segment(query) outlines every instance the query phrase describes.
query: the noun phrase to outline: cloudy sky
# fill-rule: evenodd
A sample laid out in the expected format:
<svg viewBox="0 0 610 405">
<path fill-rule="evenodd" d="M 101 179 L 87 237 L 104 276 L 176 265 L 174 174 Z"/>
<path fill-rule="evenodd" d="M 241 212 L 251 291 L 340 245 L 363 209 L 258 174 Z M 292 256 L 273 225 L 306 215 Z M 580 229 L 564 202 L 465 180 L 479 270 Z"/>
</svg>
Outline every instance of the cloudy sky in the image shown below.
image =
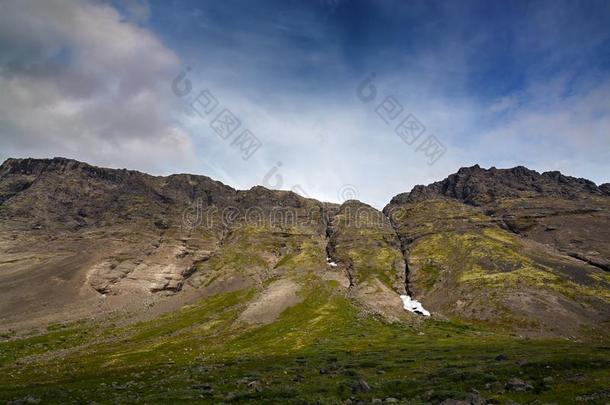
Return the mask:
<svg viewBox="0 0 610 405">
<path fill-rule="evenodd" d="M 260 183 L 271 188 L 293 189 L 305 195 L 332 202 L 355 197 L 381 208 L 393 195 L 445 177 L 462 166 L 507 167 L 523 165 L 539 171 L 556 170 L 600 183 L 610 181 L 610 1 L 560 1 L 259 0 L 144 1 L 0 0 L 0 158 L 64 156 L 104 166 L 136 169 L 159 175 L 181 172 L 204 174 L 242 190 Z"/>
</svg>

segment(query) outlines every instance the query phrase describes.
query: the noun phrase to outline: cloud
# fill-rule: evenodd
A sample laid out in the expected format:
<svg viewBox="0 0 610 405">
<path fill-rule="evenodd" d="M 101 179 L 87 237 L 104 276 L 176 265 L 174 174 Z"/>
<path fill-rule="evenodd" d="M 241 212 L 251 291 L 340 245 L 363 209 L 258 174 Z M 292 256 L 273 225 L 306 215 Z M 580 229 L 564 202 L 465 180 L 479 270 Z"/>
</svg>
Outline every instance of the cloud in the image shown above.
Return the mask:
<svg viewBox="0 0 610 405">
<path fill-rule="evenodd" d="M 598 182 L 608 182 L 607 174 L 610 167 L 606 157 L 610 154 L 610 107 L 605 101 L 610 95 L 610 76 L 596 81 L 594 86 L 589 85 L 574 86 L 569 80 L 550 81 L 544 86 L 534 83 L 525 90 L 526 100 L 495 123 L 494 127 L 487 131 L 481 131 L 479 148 L 490 151 L 489 160 L 498 159 L 521 162 L 539 170 L 559 170 L 565 173 L 590 178 Z"/>
<path fill-rule="evenodd" d="M 602 23 L 610 12 L 591 13 L 571 3 L 562 5 L 563 11 L 554 11 L 545 1 L 504 7 L 476 1 L 458 5 L 440 2 L 364 2 L 329 1 L 252 3 L 248 1 L 206 2 L 194 9 L 172 3 L 131 0 L 114 8 L 106 3 L 51 0 L 43 2 L 4 1 L 0 21 L 0 118 L 3 131 L 0 140 L 0 153 L 7 155 L 65 155 L 103 165 L 131 167 L 155 173 L 192 172 L 208 175 L 239 189 L 260 185 L 288 189 L 325 201 L 338 201 L 345 185 L 355 186 L 360 199 L 381 209 L 394 194 L 444 178 L 460 167 L 474 165 L 508 167 L 522 164 L 541 171 L 554 169 L 598 181 L 608 181 L 610 78 L 597 52 L 610 38 Z M 417 145 L 406 145 L 395 132 L 396 122 L 387 125 L 374 110 L 388 96 L 394 96 L 403 108 L 402 117 L 413 113 L 447 148 L 446 154 L 431 167 Z M 209 126 L 221 108 L 229 108 L 263 145 L 249 160 L 244 160 L 232 137 L 223 140 Z M 208 88 L 221 104 L 208 120 L 189 113 L 188 100 Z M 357 85 L 374 70 L 378 97 L 373 103 L 362 103 L 356 96 Z M 188 65 L 194 93 L 182 98 L 171 92 L 170 82 Z"/>
<path fill-rule="evenodd" d="M 10 0 L 3 3 L 0 15 L 0 46 L 3 50 L 0 60 L 0 120 L 3 130 L 0 143 L 3 156 L 40 156 L 61 155 L 113 166 L 126 166 L 158 172 L 187 164 L 193 153 L 189 135 L 174 123 L 175 99 L 168 91 L 171 78 L 179 70 L 179 58 L 161 43 L 155 35 L 131 22 L 109 5 L 93 1 L 49 0 L 42 2 L 26 0 Z M 130 2 L 130 9 L 137 18 L 146 18 L 145 2 Z"/>
</svg>

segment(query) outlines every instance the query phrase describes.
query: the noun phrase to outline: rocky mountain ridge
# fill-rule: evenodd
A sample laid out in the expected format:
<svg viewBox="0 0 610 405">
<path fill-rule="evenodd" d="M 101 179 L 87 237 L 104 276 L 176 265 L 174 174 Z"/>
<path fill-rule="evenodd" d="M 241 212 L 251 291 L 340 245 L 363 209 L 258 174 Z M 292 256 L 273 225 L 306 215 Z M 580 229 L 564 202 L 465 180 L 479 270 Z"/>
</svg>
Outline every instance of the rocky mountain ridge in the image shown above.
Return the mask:
<svg viewBox="0 0 610 405">
<path fill-rule="evenodd" d="M 292 192 L 270 190 L 259 186 L 239 191 L 207 177 L 183 174 L 160 177 L 123 169 L 103 169 L 67 158 L 47 159 L 9 159 L 0 166 L 0 317 L 6 324 L 21 325 L 26 318 L 31 322 L 47 322 L 126 311 L 133 314 L 167 312 L 206 296 L 249 288 L 255 292 L 240 318 L 243 323 L 268 323 L 299 301 L 305 287 L 319 283 L 332 283 L 334 294 L 347 297 L 359 311 L 395 322 L 421 322 L 420 318 L 404 310 L 400 296 L 407 293 L 420 300 L 436 319 L 453 318 L 497 324 L 527 332 L 556 335 L 576 334 L 608 324 L 610 315 L 610 278 L 608 274 L 610 229 L 610 200 L 606 186 L 552 172 L 540 174 L 522 167 L 507 169 L 463 168 L 446 179 L 396 196 L 382 212 L 356 200 L 338 205 L 305 198 Z"/>
<path fill-rule="evenodd" d="M 456 199 L 470 205 L 481 206 L 502 198 L 530 197 L 537 196 L 554 197 L 576 199 L 583 194 L 599 196 L 605 195 L 610 197 L 610 184 L 606 183 L 598 186 L 590 180 L 566 176 L 557 171 L 551 171 L 540 173 L 522 166 L 506 169 L 498 169 L 494 167 L 487 169 L 476 166 L 461 168 L 454 174 L 441 181 L 425 186 L 421 185 L 415 186 L 411 192 L 399 194 L 392 199 L 392 203 L 408 202 L 417 202 L 437 196 L 443 196 Z"/>
<path fill-rule="evenodd" d="M 454 199 L 469 205 L 481 208 L 486 214 L 499 219 L 504 228 L 542 243 L 551 245 L 569 255 L 610 272 L 610 232 L 607 226 L 610 220 L 608 216 L 607 205 L 610 187 L 608 183 L 597 186 L 589 180 L 562 175 L 556 171 L 540 173 L 521 166 L 510 169 L 482 169 L 477 165 L 469 168 L 462 168 L 456 173 L 439 182 L 426 186 L 417 186 L 409 193 L 400 194 L 393 198 L 390 204 L 415 203 L 437 198 L 445 198 Z"/>
</svg>

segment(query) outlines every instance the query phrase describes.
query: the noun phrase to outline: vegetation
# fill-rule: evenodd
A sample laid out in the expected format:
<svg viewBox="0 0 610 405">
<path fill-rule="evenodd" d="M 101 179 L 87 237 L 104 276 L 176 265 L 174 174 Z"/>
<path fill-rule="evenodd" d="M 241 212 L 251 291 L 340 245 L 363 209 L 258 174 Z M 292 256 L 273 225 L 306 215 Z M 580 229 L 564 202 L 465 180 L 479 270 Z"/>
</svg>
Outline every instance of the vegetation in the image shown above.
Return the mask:
<svg viewBox="0 0 610 405">
<path fill-rule="evenodd" d="M 539 261 L 523 247 L 517 238 L 502 230 L 493 228 L 486 228 L 482 231 L 456 232 L 448 232 L 431 235 L 418 241 L 412 250 L 411 259 L 420 268 L 423 275 L 423 285 L 428 289 L 433 288 L 441 272 L 451 268 L 451 275 L 458 283 L 471 284 L 481 287 L 502 289 L 503 293 L 510 293 L 517 288 L 535 288 L 552 290 L 570 298 L 580 298 L 593 297 L 610 303 L 610 275 L 602 272 L 593 273 L 592 278 L 598 282 L 587 284 L 573 282 L 557 273 L 558 264 L 550 266 Z"/>
<path fill-rule="evenodd" d="M 304 300 L 283 312 L 276 322 L 263 326 L 244 326 L 235 322 L 243 304 L 253 292 L 246 290 L 217 295 L 157 319 L 132 325 L 104 327 L 89 323 L 56 326 L 41 334 L 0 343 L 1 372 L 0 399 L 9 400 L 30 396 L 51 403 L 95 401 L 100 403 L 123 402 L 165 403 L 197 400 L 210 403 L 263 401 L 336 403 L 351 398 L 369 401 L 375 398 L 411 399 L 415 403 L 438 402 L 447 398 L 458 399 L 478 395 L 489 400 L 527 402 L 533 400 L 558 403 L 573 402 L 577 396 L 596 398 L 603 394 L 610 375 L 610 346 L 559 340 L 531 340 L 493 332 L 482 327 L 451 321 L 431 320 L 414 327 L 401 323 L 389 324 L 380 319 L 360 314 L 332 284 L 312 281 L 302 292 Z M 532 387 L 523 392 L 506 389 L 506 383 L 517 377 Z"/>
</svg>

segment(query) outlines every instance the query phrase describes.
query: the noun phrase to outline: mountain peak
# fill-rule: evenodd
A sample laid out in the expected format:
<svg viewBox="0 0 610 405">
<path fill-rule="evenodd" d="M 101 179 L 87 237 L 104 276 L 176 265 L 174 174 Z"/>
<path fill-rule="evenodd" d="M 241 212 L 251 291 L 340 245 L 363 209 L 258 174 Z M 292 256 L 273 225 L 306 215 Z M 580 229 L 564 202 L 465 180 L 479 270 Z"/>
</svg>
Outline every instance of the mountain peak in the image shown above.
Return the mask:
<svg viewBox="0 0 610 405">
<path fill-rule="evenodd" d="M 23 158 L 9 158 L 0 165 L 0 174 L 4 175 L 9 173 L 16 174 L 23 174 L 27 175 L 32 174 L 38 174 L 45 170 L 62 170 L 74 168 L 76 167 L 91 166 L 85 163 L 71 159 L 60 157 L 55 157 L 51 159 Z"/>
<path fill-rule="evenodd" d="M 453 198 L 472 205 L 483 205 L 499 198 L 510 197 L 524 197 L 542 195 L 549 197 L 556 196 L 573 199 L 586 195 L 610 195 L 607 187 L 599 187 L 589 180 L 585 179 L 566 176 L 557 171 L 549 171 L 541 174 L 524 166 L 518 166 L 507 169 L 498 169 L 494 167 L 487 169 L 482 168 L 478 165 L 461 168 L 454 174 L 441 181 L 433 183 L 427 186 L 416 185 L 410 193 L 398 194 L 392 202 L 399 202 L 404 200 L 417 201 L 441 196 Z"/>
</svg>

